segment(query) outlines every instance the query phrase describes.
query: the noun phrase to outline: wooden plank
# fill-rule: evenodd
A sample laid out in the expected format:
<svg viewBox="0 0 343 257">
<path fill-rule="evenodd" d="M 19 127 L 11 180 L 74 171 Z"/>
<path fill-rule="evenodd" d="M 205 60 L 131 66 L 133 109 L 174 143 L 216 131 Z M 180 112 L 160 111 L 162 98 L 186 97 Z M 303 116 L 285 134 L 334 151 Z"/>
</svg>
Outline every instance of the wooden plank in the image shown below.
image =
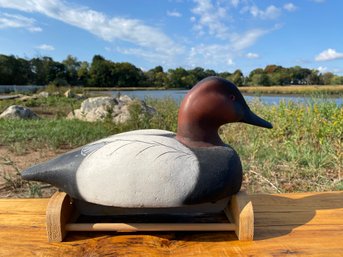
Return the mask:
<svg viewBox="0 0 343 257">
<path fill-rule="evenodd" d="M 271 195 L 261 194 L 251 195 L 250 197 L 255 207 L 258 209 L 254 211 L 255 213 L 260 212 L 269 211 L 276 212 L 283 212 L 287 211 L 292 210 L 292 212 L 301 211 L 307 211 L 320 210 L 342 208 L 341 203 L 342 205 L 343 194 L 342 190 L 337 192 L 305 193 L 280 194 L 276 195 Z M 277 205 L 277 209 L 273 208 Z"/>
<path fill-rule="evenodd" d="M 45 213 L 48 199 L 0 199 L 0 256 L 97 256 L 205 256 L 290 256 L 343 256 L 343 192 L 332 192 L 330 193 L 318 193 L 271 195 L 251 195 L 255 214 L 255 230 L 254 241 L 238 241 L 236 235 L 231 232 L 145 232 L 138 233 L 88 232 L 69 232 L 64 243 L 47 243 L 45 227 Z M 281 217 L 277 218 L 281 212 Z"/>
<path fill-rule="evenodd" d="M 48 242 L 61 242 L 64 238 L 67 232 L 66 228 L 66 224 L 71 220 L 71 216 L 74 215 L 74 208 L 72 204 L 72 200 L 66 193 L 62 192 L 56 192 L 49 201 L 46 213 L 46 220 L 47 230 Z"/>
<path fill-rule="evenodd" d="M 237 235 L 239 240 L 253 240 L 254 230 L 254 216 L 252 204 L 248 195 L 244 192 L 240 192 L 232 196 L 231 200 L 229 205 L 224 211 L 228 218 L 232 223 L 236 224 L 235 231 Z"/>
<path fill-rule="evenodd" d="M 339 225 L 343 221 L 341 221 L 343 213 L 343 209 L 331 210 L 307 212 L 292 212 L 290 211 L 282 213 L 278 212 L 274 213 L 269 212 L 259 213 L 255 213 L 255 226 L 278 225 L 288 224 L 293 225 L 301 225 L 305 224 L 314 225 L 326 225 L 324 224 L 333 225 Z"/>
<path fill-rule="evenodd" d="M 111 231 L 126 232 L 149 231 L 234 231 L 236 227 L 235 224 L 227 223 L 180 223 L 145 223 L 86 223 L 70 223 L 72 224 L 67 224 L 65 229 L 68 231 Z"/>
</svg>

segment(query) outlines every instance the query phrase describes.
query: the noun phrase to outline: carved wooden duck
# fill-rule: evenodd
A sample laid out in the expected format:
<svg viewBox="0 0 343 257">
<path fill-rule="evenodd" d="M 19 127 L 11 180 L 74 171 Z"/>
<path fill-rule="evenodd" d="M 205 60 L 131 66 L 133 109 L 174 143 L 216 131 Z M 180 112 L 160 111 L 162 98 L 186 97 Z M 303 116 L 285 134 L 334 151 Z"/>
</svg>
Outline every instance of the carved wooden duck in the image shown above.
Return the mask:
<svg viewBox="0 0 343 257">
<path fill-rule="evenodd" d="M 217 202 L 226 199 L 240 190 L 242 179 L 242 167 L 238 154 L 229 146 L 223 143 L 218 134 L 219 127 L 224 124 L 234 122 L 243 122 L 267 128 L 273 128 L 271 124 L 254 114 L 249 108 L 240 92 L 235 85 L 224 79 L 217 77 L 208 77 L 197 84 L 187 94 L 181 104 L 179 112 L 177 133 L 161 130 L 138 130 L 114 135 L 89 144 L 64 154 L 52 160 L 34 166 L 22 172 L 23 179 L 46 182 L 56 186 L 67 193 L 73 198 L 97 205 L 130 208 L 165 208 L 186 206 Z"/>
</svg>

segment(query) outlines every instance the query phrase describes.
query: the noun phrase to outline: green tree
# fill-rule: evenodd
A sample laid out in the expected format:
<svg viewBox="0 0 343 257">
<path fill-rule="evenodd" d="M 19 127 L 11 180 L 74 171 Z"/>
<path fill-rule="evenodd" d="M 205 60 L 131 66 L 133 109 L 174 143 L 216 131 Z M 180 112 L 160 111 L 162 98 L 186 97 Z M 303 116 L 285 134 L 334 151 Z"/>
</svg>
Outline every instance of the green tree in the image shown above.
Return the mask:
<svg viewBox="0 0 343 257">
<path fill-rule="evenodd" d="M 127 62 L 122 62 L 124 63 L 112 63 L 112 76 L 113 80 L 114 78 L 116 79 L 115 84 L 116 86 L 123 87 L 132 87 L 132 86 L 136 87 L 141 85 L 144 79 L 144 73 L 139 69 L 133 65 Z"/>
<path fill-rule="evenodd" d="M 179 67 L 175 69 L 169 69 L 168 72 L 169 82 L 169 86 L 173 88 L 189 88 L 193 85 L 189 82 L 189 78 L 186 77 L 189 75 L 188 71 L 181 67 Z"/>
<path fill-rule="evenodd" d="M 222 72 L 218 74 L 218 76 L 228 80 L 231 80 L 232 73 L 228 72 Z"/>
<path fill-rule="evenodd" d="M 241 70 L 237 69 L 232 75 L 231 77 L 231 81 L 237 86 L 242 86 L 244 81 L 244 76 Z"/>
<path fill-rule="evenodd" d="M 20 58 L 17 58 L 16 71 L 15 70 L 16 75 L 13 83 L 19 85 L 32 84 L 33 79 L 33 73 L 31 70 L 30 64 L 28 60 Z"/>
<path fill-rule="evenodd" d="M 66 72 L 65 67 L 62 63 L 56 62 L 50 57 L 49 57 L 43 56 L 45 57 L 34 58 L 30 60 L 30 64 L 31 70 L 34 74 L 34 78 L 33 83 L 39 85 L 47 85 L 47 84 L 56 80 L 65 80 L 66 78 Z"/>
<path fill-rule="evenodd" d="M 13 71 L 15 63 L 15 57 L 13 56 L 0 55 L 0 84 L 5 85 L 12 85 L 13 83 L 14 76 Z"/>
<path fill-rule="evenodd" d="M 4 55 L 0 55 L 0 84 L 5 85 L 23 85 L 27 84 L 32 83 L 33 78 L 33 74 L 31 70 L 29 61 L 26 60 L 21 58 L 16 58 L 16 57 L 12 55 L 8 56 Z"/>
<path fill-rule="evenodd" d="M 112 70 L 112 63 L 108 61 L 103 57 L 99 55 L 95 55 L 92 60 L 91 67 L 90 65 L 89 75 L 90 79 L 89 80 L 89 84 L 92 86 L 102 87 L 105 86 L 114 86 L 116 82 L 116 78 L 113 77 Z"/>
<path fill-rule="evenodd" d="M 330 83 L 330 84 L 335 85 L 343 85 L 343 76 L 336 76 L 336 75 L 332 77 Z"/>
<path fill-rule="evenodd" d="M 270 74 L 284 71 L 284 68 L 282 66 L 274 65 L 268 65 L 264 68 L 264 72 L 267 74 Z"/>
<path fill-rule="evenodd" d="M 164 87 L 168 85 L 168 80 L 167 75 L 168 74 L 164 73 L 162 66 L 156 66 L 155 68 L 148 70 L 150 71 L 145 72 L 146 80 L 146 84 L 147 86 L 158 87 Z"/>
<path fill-rule="evenodd" d="M 310 74 L 306 77 L 307 84 L 312 85 L 320 85 L 321 83 L 320 74 L 319 76 L 319 71 L 314 69 L 313 69 Z"/>
<path fill-rule="evenodd" d="M 330 85 L 333 77 L 334 77 L 334 74 L 330 72 L 325 72 L 327 73 L 322 74 L 321 79 L 322 77 L 322 81 L 324 85 Z"/>
<path fill-rule="evenodd" d="M 67 80 L 69 84 L 74 85 L 78 84 L 78 71 L 80 68 L 81 64 L 82 63 L 78 61 L 77 58 L 72 56 L 73 55 L 68 55 L 66 59 L 62 61 L 62 64 L 64 64 L 66 71 L 66 80 Z"/>
<path fill-rule="evenodd" d="M 260 74 L 256 73 L 258 74 L 254 73 L 250 78 L 250 85 L 255 86 L 270 86 L 271 84 L 270 78 L 267 74 L 263 73 Z"/>
<path fill-rule="evenodd" d="M 311 74 L 311 70 L 309 69 L 303 68 L 299 66 L 296 66 L 289 68 L 289 72 L 291 79 L 291 84 L 299 85 L 300 84 L 306 84 L 306 78 Z"/>
<path fill-rule="evenodd" d="M 188 71 L 190 75 L 194 78 L 194 82 L 192 83 L 195 83 L 202 80 L 203 79 L 209 76 L 210 76 L 208 70 L 207 71 L 200 67 L 197 67 L 193 69 Z"/>
<path fill-rule="evenodd" d="M 89 63 L 85 61 L 84 61 L 80 63 L 80 66 L 78 70 L 77 71 L 77 80 L 79 85 L 89 85 Z"/>
<path fill-rule="evenodd" d="M 248 85 L 253 86 L 255 86 L 259 85 L 259 81 L 260 81 L 261 74 L 264 74 L 264 70 L 261 68 L 257 68 L 253 70 L 249 73 L 248 80 Z"/>
<path fill-rule="evenodd" d="M 218 75 L 214 70 L 210 69 L 206 69 L 205 72 L 206 77 L 213 76 L 217 76 Z"/>
</svg>

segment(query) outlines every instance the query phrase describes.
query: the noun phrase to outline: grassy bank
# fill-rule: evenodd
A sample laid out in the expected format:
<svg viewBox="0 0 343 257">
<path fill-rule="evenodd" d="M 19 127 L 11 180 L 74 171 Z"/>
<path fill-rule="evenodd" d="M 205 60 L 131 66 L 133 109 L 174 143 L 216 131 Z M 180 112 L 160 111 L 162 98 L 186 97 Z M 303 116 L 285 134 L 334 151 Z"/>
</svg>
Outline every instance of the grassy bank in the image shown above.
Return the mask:
<svg viewBox="0 0 343 257">
<path fill-rule="evenodd" d="M 318 94 L 323 95 L 321 94 L 330 95 L 343 95 L 343 85 L 334 85 L 336 86 L 328 85 L 299 85 L 295 86 L 258 86 L 240 87 L 240 91 L 244 93 L 251 94 L 279 94 L 302 95 L 309 95 Z M 126 91 L 143 90 L 166 90 L 166 88 L 150 87 L 128 87 L 124 88 L 112 87 L 87 87 L 82 89 L 85 91 L 118 91 L 122 90 Z M 182 90 L 182 88 L 178 88 L 176 89 L 169 89 L 172 90 Z"/>
<path fill-rule="evenodd" d="M 163 87 L 84 87 L 84 90 L 87 91 L 123 91 L 121 90 L 128 91 L 145 90 L 168 90 L 168 88 Z M 184 88 L 174 88 L 170 89 L 169 87 L 170 90 L 181 90 Z"/>
<path fill-rule="evenodd" d="M 236 149 L 241 157 L 245 173 L 244 180 L 244 186 L 251 192 L 281 192 L 343 190 L 342 174 L 343 160 L 342 144 L 343 132 L 343 108 L 331 102 L 318 102 L 314 100 L 313 104 L 309 106 L 298 104 L 292 102 L 271 106 L 264 105 L 259 102 L 250 103 L 251 109 L 274 124 L 274 128 L 270 130 L 264 129 L 241 123 L 225 125 L 219 130 L 224 141 Z M 136 109 L 132 109 L 132 119 L 125 124 L 119 125 L 114 124 L 109 121 L 93 123 L 65 119 L 65 111 L 61 111 L 62 106 L 68 106 L 69 102 L 62 98 L 56 98 L 51 110 L 60 111 L 60 115 L 51 115 L 39 120 L 0 120 L 0 147 L 8 147 L 14 155 L 23 155 L 32 149 L 71 149 L 112 134 L 130 130 L 146 128 L 157 128 L 175 131 L 177 127 L 177 115 L 178 105 L 172 99 L 157 100 L 149 98 L 148 102 L 158 110 L 158 114 L 152 118 L 146 117 L 138 118 L 140 112 Z M 48 100 L 41 102 L 35 102 L 35 107 L 44 109 Z M 73 102 L 75 106 L 80 102 Z"/>
<path fill-rule="evenodd" d="M 280 94 L 301 95 L 312 95 L 316 94 L 335 95 L 343 95 L 343 85 L 332 86 L 316 85 L 305 85 L 301 86 L 297 85 L 298 86 L 269 86 L 271 87 L 263 86 L 240 87 L 240 91 L 243 93 L 256 94 Z"/>
<path fill-rule="evenodd" d="M 294 85 L 292 86 L 243 86 L 239 88 L 241 92 L 249 94 L 278 94 L 301 95 L 343 95 L 343 85 Z M 58 92 L 61 96 L 65 92 L 70 89 L 75 93 L 86 94 L 90 92 L 109 91 L 118 91 L 153 90 L 188 90 L 184 88 L 175 88 L 153 87 L 94 87 L 58 87 L 50 85 L 40 90 L 45 91 L 50 93 L 54 93 Z"/>
</svg>

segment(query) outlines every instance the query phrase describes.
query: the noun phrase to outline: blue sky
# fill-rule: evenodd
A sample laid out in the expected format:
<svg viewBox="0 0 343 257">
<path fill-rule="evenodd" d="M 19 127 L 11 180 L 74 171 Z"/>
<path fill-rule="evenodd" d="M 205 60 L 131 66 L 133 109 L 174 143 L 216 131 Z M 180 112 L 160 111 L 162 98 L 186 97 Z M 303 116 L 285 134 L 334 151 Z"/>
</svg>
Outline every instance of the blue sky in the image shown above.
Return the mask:
<svg viewBox="0 0 343 257">
<path fill-rule="evenodd" d="M 219 72 L 240 69 L 247 75 L 251 70 L 271 64 L 275 64 L 289 67 L 297 65 L 325 72 L 329 71 L 343 76 L 343 0 L 291 0 L 287 1 L 247 0 L 77 0 L 0 0 L 0 54 L 13 54 L 20 57 L 50 56 L 60 62 L 70 54 L 82 61 L 90 61 L 95 54 L 99 54 L 115 62 L 129 62 L 146 71 L 160 64 L 166 69 L 180 67 L 190 69 L 198 66 Z"/>
</svg>

